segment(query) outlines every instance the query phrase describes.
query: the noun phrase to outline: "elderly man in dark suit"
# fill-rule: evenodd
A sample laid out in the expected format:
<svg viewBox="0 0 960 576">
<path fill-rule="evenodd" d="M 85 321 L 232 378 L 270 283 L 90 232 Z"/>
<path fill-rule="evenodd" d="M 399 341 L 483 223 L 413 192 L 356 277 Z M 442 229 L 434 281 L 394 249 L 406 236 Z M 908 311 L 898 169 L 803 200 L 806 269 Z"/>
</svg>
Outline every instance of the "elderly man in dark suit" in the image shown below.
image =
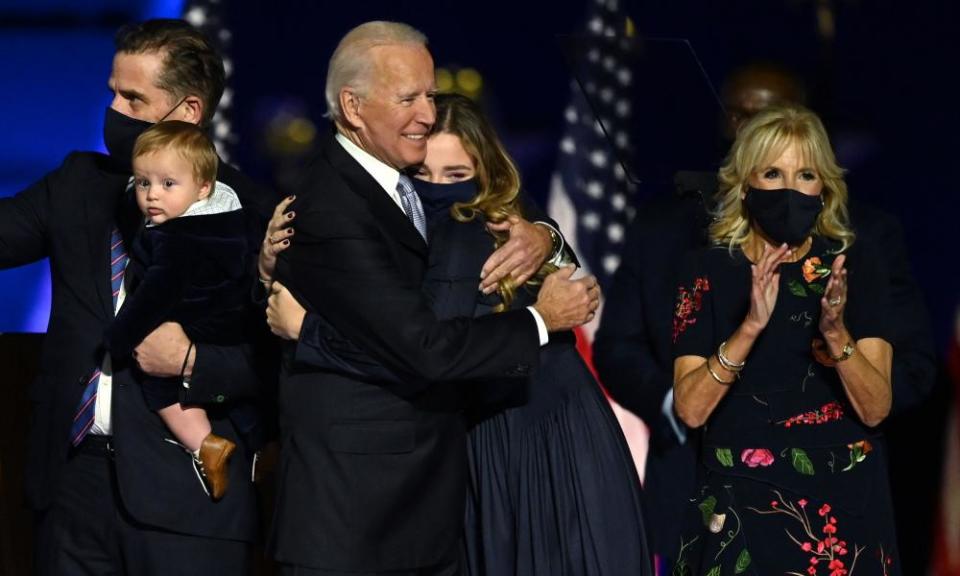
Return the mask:
<svg viewBox="0 0 960 576">
<path fill-rule="evenodd" d="M 133 142 L 146 127 L 164 118 L 208 125 L 224 88 L 223 61 L 204 37 L 184 21 L 155 20 L 126 27 L 119 32 L 109 87 L 115 96 L 106 114 L 104 133 L 110 156 L 89 152 L 72 152 L 60 167 L 15 196 L 0 200 L 0 266 L 10 267 L 49 257 L 54 287 L 49 327 L 43 345 L 41 374 L 30 390 L 33 417 L 25 484 L 38 520 L 36 560 L 38 574 L 246 574 L 249 544 L 257 534 L 257 516 L 250 476 L 250 455 L 240 450 L 230 465 L 231 493 L 216 504 L 205 494 L 194 472 L 191 455 L 167 439 L 173 437 L 156 414 L 148 409 L 134 374 L 135 364 L 103 353 L 102 338 L 124 298 L 125 249 L 142 216 L 126 202 Z M 182 376 L 181 403 L 206 405 L 215 433 L 243 443 L 225 411 L 256 396 L 258 383 L 249 353 L 241 346 L 191 345 L 179 324 L 164 324 L 136 347 L 140 368 L 151 376 Z M 233 169 L 221 163 L 217 184 L 233 187 L 249 215 L 251 246 L 258 246 L 261 215 L 269 214 L 270 199 Z"/>
<path fill-rule="evenodd" d="M 570 281 L 570 267 L 548 278 L 534 307 L 475 319 L 436 320 L 420 289 L 427 263 L 427 236 L 422 206 L 405 169 L 424 161 L 427 137 L 435 120 L 433 63 L 423 35 L 405 24 L 371 21 L 350 31 L 341 41 L 329 63 L 326 99 L 336 127 L 308 168 L 293 207 L 297 215 L 296 241 L 280 255 L 275 275 L 309 311 L 319 313 L 349 339 L 403 379 L 402 384 L 376 385 L 332 371 L 295 365 L 288 358 L 281 373 L 280 394 L 282 445 L 278 499 L 273 532 L 275 554 L 288 574 L 456 574 L 465 485 L 465 439 L 460 380 L 515 376 L 519 386 L 538 362 L 538 350 L 552 331 L 568 329 L 592 318 L 600 293 L 593 278 Z"/>
</svg>

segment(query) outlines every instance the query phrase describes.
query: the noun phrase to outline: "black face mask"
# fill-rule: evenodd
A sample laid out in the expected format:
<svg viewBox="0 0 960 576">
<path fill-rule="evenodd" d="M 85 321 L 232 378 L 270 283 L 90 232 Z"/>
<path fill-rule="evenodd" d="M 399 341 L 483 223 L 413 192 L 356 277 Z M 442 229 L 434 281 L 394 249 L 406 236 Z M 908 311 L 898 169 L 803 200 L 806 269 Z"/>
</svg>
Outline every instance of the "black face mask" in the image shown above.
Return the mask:
<svg viewBox="0 0 960 576">
<path fill-rule="evenodd" d="M 471 179 L 453 183 L 433 183 L 417 179 L 413 180 L 414 185 L 423 206 L 425 213 L 428 217 L 440 212 L 449 210 L 450 206 L 455 203 L 470 202 L 477 194 L 477 183 L 475 179 Z"/>
<path fill-rule="evenodd" d="M 103 134 L 104 138 L 104 143 L 112 159 L 116 162 L 118 166 L 128 171 L 131 170 L 133 149 L 137 138 L 147 129 L 154 125 L 154 123 L 130 117 L 120 113 L 108 106 L 105 114 Z M 164 121 L 186 99 L 182 100 L 159 120 Z"/>
<path fill-rule="evenodd" d="M 810 196 L 792 189 L 762 190 L 750 187 L 746 193 L 744 202 L 751 216 L 760 228 L 770 239 L 779 244 L 785 243 L 790 246 L 796 246 L 802 243 L 810 234 L 823 207 L 822 196 Z"/>
</svg>

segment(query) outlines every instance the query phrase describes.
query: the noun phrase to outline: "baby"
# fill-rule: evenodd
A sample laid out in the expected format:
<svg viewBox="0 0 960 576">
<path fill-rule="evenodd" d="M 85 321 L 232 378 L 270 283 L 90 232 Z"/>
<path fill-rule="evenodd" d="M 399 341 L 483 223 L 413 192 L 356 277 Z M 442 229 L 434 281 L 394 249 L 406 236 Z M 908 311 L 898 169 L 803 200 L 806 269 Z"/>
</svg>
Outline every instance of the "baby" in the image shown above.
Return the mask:
<svg viewBox="0 0 960 576">
<path fill-rule="evenodd" d="M 165 121 L 150 127 L 137 139 L 133 153 L 135 200 L 145 220 L 129 248 L 130 260 L 123 281 L 128 294 L 105 337 L 106 347 L 114 359 L 128 357 L 136 346 L 161 323 L 171 321 L 180 323 L 191 342 L 183 363 L 185 369 L 195 341 L 221 345 L 241 343 L 244 308 L 250 289 L 245 219 L 238 197 L 230 187 L 216 183 L 218 161 L 214 146 L 196 125 L 177 121 Z M 182 371 L 180 377 L 168 378 L 141 377 L 140 381 L 147 407 L 156 411 L 178 442 L 193 455 L 193 466 L 205 490 L 215 500 L 223 497 L 228 485 L 228 462 L 237 444 L 214 433 L 205 408 L 182 405 L 179 400 L 180 388 L 190 386 Z"/>
</svg>

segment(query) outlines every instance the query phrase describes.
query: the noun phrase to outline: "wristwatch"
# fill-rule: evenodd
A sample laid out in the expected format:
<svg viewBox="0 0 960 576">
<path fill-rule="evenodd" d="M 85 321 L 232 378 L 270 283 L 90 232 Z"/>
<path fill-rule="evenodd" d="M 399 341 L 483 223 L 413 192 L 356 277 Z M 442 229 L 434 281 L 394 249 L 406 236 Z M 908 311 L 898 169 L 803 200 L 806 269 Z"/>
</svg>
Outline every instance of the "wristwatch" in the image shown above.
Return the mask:
<svg viewBox="0 0 960 576">
<path fill-rule="evenodd" d="M 835 356 L 831 355 L 831 359 L 836 362 L 841 362 L 846 360 L 853 356 L 855 352 L 855 345 L 852 341 L 848 341 L 843 347 L 839 355 Z"/>
<path fill-rule="evenodd" d="M 563 264 L 565 243 L 562 236 L 560 234 L 554 227 L 544 222 L 538 221 L 533 224 L 538 224 L 547 229 L 551 239 L 551 252 L 549 257 L 546 262 L 559 267 Z"/>
</svg>

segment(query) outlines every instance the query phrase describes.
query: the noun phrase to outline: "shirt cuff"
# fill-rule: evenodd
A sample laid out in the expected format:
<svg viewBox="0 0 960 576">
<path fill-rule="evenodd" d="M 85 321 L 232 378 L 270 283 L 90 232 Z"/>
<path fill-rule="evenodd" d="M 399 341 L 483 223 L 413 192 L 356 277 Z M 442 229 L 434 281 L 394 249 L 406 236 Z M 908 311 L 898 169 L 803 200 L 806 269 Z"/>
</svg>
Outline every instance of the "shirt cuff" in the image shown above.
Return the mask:
<svg viewBox="0 0 960 576">
<path fill-rule="evenodd" d="M 537 310 L 532 306 L 528 306 L 527 308 L 534 318 L 536 322 L 540 346 L 546 345 L 549 341 L 549 334 L 545 322 Z"/>
<path fill-rule="evenodd" d="M 661 407 L 662 415 L 666 418 L 678 441 L 682 446 L 686 441 L 686 431 L 685 426 L 678 422 L 674 413 L 674 391 L 671 387 L 665 396 Z"/>
</svg>

